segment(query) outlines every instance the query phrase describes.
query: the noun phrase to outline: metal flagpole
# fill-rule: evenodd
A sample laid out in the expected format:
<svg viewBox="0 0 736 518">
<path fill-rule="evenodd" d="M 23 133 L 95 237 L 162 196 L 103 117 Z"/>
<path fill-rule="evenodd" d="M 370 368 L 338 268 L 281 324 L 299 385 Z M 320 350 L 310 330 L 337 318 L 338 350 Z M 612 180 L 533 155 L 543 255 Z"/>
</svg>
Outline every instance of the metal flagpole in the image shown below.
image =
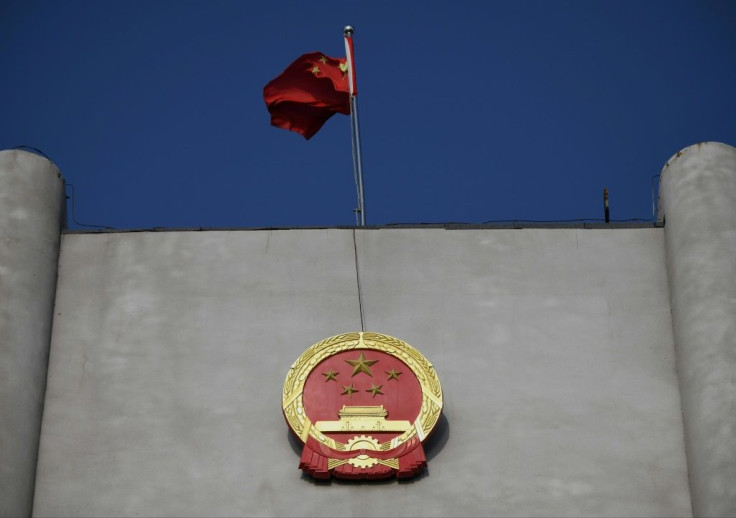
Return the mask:
<svg viewBox="0 0 736 518">
<path fill-rule="evenodd" d="M 354 137 L 353 141 L 355 148 L 355 153 L 356 159 L 354 162 L 354 166 L 357 174 L 358 190 L 358 199 L 360 215 L 360 222 L 361 226 L 366 226 L 366 220 L 364 194 L 362 167 L 362 160 L 357 105 L 357 101 L 356 96 L 352 95 L 351 98 L 351 115 Z"/>
<path fill-rule="evenodd" d="M 360 136 L 355 78 L 352 35 L 355 30 L 350 26 L 346 26 L 343 32 L 345 40 L 346 56 L 348 68 L 350 96 L 351 135 L 354 175 L 356 180 L 358 200 L 358 210 L 360 217 L 360 226 L 366 226 L 366 216 L 363 183 L 362 158 Z"/>
<path fill-rule="evenodd" d="M 356 222 L 356 226 L 360 225 L 361 220 L 359 215 L 362 214 L 361 206 L 361 185 L 358 178 L 358 164 L 356 152 L 356 133 L 354 130 L 354 121 L 353 116 L 354 110 L 351 97 L 350 108 L 350 114 L 351 112 L 350 120 L 352 160 L 353 166 L 354 180 L 356 188 L 358 207 L 354 210 Z"/>
</svg>

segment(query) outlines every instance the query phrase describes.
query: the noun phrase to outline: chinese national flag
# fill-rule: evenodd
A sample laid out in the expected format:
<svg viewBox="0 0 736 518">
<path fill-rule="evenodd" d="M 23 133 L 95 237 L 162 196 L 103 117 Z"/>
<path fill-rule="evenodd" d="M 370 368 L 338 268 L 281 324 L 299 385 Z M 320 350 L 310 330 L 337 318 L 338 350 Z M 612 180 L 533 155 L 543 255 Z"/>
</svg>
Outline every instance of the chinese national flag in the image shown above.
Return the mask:
<svg viewBox="0 0 736 518">
<path fill-rule="evenodd" d="M 271 125 L 296 132 L 310 139 L 334 113 L 350 114 L 350 89 L 346 59 L 332 58 L 318 52 L 301 55 L 283 72 L 264 87 L 264 99 L 271 116 Z"/>
</svg>

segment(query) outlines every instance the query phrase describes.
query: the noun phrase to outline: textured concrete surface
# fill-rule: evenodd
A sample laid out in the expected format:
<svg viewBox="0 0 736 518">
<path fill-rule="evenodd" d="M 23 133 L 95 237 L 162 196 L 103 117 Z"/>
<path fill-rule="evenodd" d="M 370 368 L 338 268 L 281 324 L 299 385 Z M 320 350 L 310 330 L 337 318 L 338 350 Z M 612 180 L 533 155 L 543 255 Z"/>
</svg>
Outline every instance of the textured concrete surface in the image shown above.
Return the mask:
<svg viewBox="0 0 736 518">
<path fill-rule="evenodd" d="M 44 394 L 54 295 L 56 287 L 56 273 L 63 199 L 63 182 L 56 167 L 45 158 L 19 150 L 0 151 L 0 516 L 28 516 L 31 512 L 37 451 Z"/>
<path fill-rule="evenodd" d="M 660 217 L 666 220 L 665 230 L 675 339 L 678 357 L 694 513 L 699 516 L 736 516 L 736 148 L 718 143 L 701 143 L 687 148 L 676 154 L 663 169 L 661 177 L 661 204 Z"/>
<path fill-rule="evenodd" d="M 691 516 L 680 401 L 676 374 L 662 229 L 600 230 L 356 230 L 366 329 L 397 336 L 420 349 L 434 363 L 444 387 L 446 419 L 428 446 L 428 474 L 409 483 L 313 483 L 297 470 L 299 454 L 280 412 L 281 389 L 288 367 L 310 345 L 331 335 L 360 329 L 352 230 L 321 230 L 80 234 L 63 236 L 48 385 L 39 458 L 34 514 L 45 516 Z"/>
</svg>

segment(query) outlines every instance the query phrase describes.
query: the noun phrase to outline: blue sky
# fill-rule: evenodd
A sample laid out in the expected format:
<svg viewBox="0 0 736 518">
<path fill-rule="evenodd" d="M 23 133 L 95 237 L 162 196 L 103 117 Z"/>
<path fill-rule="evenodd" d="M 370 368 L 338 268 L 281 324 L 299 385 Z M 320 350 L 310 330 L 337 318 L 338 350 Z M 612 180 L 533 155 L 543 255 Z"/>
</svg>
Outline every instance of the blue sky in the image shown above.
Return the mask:
<svg viewBox="0 0 736 518">
<path fill-rule="evenodd" d="M 336 114 L 311 141 L 271 126 L 261 88 L 301 54 L 317 50 L 338 58 L 344 56 L 342 27 L 354 25 L 368 224 L 466 222 L 602 218 L 602 189 L 609 187 L 613 220 L 652 217 L 651 179 L 674 153 L 690 144 L 711 140 L 736 145 L 736 1 L 624 1 L 296 2 L 214 1 L 0 1 L 0 148 L 29 145 L 45 151 L 75 188 L 77 221 L 122 229 L 161 227 L 288 227 L 353 225 L 356 200 L 350 149 L 349 117 Z"/>
</svg>

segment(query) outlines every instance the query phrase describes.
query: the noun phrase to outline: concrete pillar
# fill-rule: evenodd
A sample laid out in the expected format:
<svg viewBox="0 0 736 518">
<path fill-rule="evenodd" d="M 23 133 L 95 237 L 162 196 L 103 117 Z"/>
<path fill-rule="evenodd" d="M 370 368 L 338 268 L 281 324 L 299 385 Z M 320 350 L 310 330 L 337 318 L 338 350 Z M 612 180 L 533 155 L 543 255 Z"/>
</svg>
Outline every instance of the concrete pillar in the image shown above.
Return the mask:
<svg viewBox="0 0 736 518">
<path fill-rule="evenodd" d="M 61 227 L 63 223 L 64 193 L 63 180 L 56 166 L 45 158 L 20 150 L 0 151 L 0 516 L 31 516 L 35 473 L 44 396 L 55 291 Z"/>
<path fill-rule="evenodd" d="M 693 510 L 696 516 L 736 516 L 736 148 L 724 144 L 708 142 L 691 146 L 679 152 L 667 162 L 661 174 L 660 187 L 660 220 L 664 220 L 668 272 L 674 336 L 678 364 Z"/>
</svg>

